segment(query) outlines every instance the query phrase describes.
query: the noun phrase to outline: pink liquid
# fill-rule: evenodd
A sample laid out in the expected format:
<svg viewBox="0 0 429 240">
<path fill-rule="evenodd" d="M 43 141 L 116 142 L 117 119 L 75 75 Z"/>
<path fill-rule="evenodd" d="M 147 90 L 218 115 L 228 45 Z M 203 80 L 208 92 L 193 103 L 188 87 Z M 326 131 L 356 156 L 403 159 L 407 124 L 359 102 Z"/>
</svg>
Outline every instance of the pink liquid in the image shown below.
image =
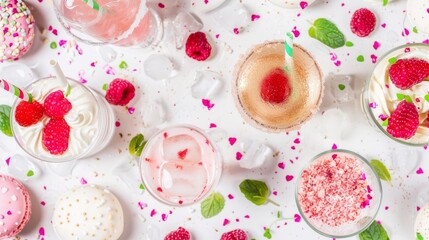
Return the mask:
<svg viewBox="0 0 429 240">
<path fill-rule="evenodd" d="M 100 10 L 95 10 L 89 5 L 82 0 L 75 0 L 70 3 L 70 0 L 59 0 L 57 7 L 62 16 L 71 27 L 91 36 L 102 42 L 111 43 L 124 46 L 131 46 L 144 43 L 150 37 L 151 31 L 151 14 L 145 6 L 145 1 L 141 0 L 94 0 L 100 5 Z M 131 29 L 134 29 L 130 32 L 127 32 Z"/>
<path fill-rule="evenodd" d="M 186 205 L 196 202 L 205 196 L 210 190 L 220 172 L 220 160 L 215 149 L 208 139 L 201 133 L 193 129 L 186 127 L 177 127 L 168 129 L 160 133 L 151 139 L 150 143 L 146 146 L 141 161 L 141 171 L 143 179 L 147 189 L 160 200 L 169 204 L 176 205 Z"/>
</svg>

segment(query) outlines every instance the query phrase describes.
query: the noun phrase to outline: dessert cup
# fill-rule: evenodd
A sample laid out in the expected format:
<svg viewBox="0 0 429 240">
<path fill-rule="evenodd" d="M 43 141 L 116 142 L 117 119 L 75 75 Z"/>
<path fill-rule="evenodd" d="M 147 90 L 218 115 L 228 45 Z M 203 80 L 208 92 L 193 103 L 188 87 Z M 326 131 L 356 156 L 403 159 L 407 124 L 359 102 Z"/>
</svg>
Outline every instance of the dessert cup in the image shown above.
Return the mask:
<svg viewBox="0 0 429 240">
<path fill-rule="evenodd" d="M 143 183 L 148 191 L 154 198 L 162 203 L 172 206 L 182 206 L 191 205 L 201 200 L 211 192 L 216 186 L 220 178 L 222 170 L 222 160 L 221 155 L 216 146 L 204 131 L 191 125 L 176 125 L 165 128 L 154 134 L 149 140 L 145 146 L 140 159 L 140 172 Z"/>
<path fill-rule="evenodd" d="M 314 157 L 302 171 L 296 186 L 295 197 L 299 212 L 305 221 L 313 230 L 322 235 L 331 238 L 344 238 L 356 235 L 363 231 L 372 224 L 377 214 L 381 204 L 382 196 L 382 188 L 380 180 L 376 172 L 365 158 L 351 151 L 338 149 L 323 152 Z M 328 221 L 324 221 L 315 214 L 311 215 L 312 212 L 305 203 L 306 200 L 316 202 L 324 202 L 322 210 L 325 217 L 335 215 L 349 217 L 346 221 L 334 224 L 333 220 Z M 328 191 L 331 185 L 328 181 L 332 180 L 335 184 L 349 181 L 354 178 L 346 178 L 346 174 L 352 170 L 348 170 L 346 173 L 342 172 L 342 164 L 347 161 L 357 170 L 357 180 L 353 180 L 353 184 L 359 181 L 359 187 L 355 189 L 348 187 L 347 183 L 337 186 L 334 190 L 338 195 Z M 329 175 L 325 176 L 323 169 L 314 173 L 318 176 L 309 179 L 315 184 L 305 185 L 306 181 L 302 178 L 310 172 L 313 167 L 326 162 L 332 163 L 335 159 L 341 163 L 334 166 L 330 165 L 327 167 Z M 344 194 L 359 205 L 354 205 L 355 210 L 354 215 L 348 215 L 353 213 L 350 208 L 341 205 L 340 201 L 344 200 L 344 196 L 339 195 Z M 326 186 L 326 189 L 322 189 L 316 186 L 319 179 L 322 186 Z M 310 195 L 312 190 L 317 191 L 316 195 Z M 360 188 L 362 196 L 357 196 Z M 366 200 L 360 203 L 361 198 Z M 320 190 L 324 190 L 321 196 Z M 331 213 L 336 210 L 339 213 Z M 313 201 L 310 197 L 316 198 Z M 355 216 L 351 218 L 348 216 Z M 305 188 L 308 192 L 304 191 Z"/>
<path fill-rule="evenodd" d="M 309 52 L 299 45 L 294 44 L 294 78 L 288 80 L 290 87 L 290 96 L 283 102 L 279 104 L 274 104 L 267 102 L 262 98 L 260 93 L 262 82 L 274 69 L 284 69 L 285 59 L 284 43 L 280 41 L 273 41 L 264 43 L 256 46 L 247 53 L 236 66 L 232 88 L 236 106 L 242 116 L 250 125 L 264 131 L 271 132 L 276 132 L 296 130 L 300 128 L 318 109 L 321 103 L 323 95 L 323 78 L 322 73 L 318 65 Z"/>
<path fill-rule="evenodd" d="M 15 140 L 24 151 L 33 157 L 39 160 L 54 163 L 68 162 L 91 156 L 105 148 L 113 137 L 114 129 L 114 114 L 112 109 L 103 96 L 81 83 L 69 78 L 67 80 L 71 87 L 71 93 L 67 98 L 72 103 L 72 108 L 64 118 L 70 127 L 70 135 L 68 148 L 62 155 L 53 155 L 46 150 L 42 142 L 42 133 L 44 126 L 48 123 L 49 119 L 45 114 L 38 123 L 28 127 L 23 127 L 18 124 L 15 119 L 15 113 L 17 105 L 22 101 L 18 98 L 12 107 L 11 118 L 11 125 Z M 54 77 L 48 77 L 35 81 L 24 89 L 32 94 L 35 100 L 42 104 L 48 94 L 54 91 L 62 89 L 61 82 Z"/>
<path fill-rule="evenodd" d="M 361 96 L 361 100 L 362 108 L 372 126 L 376 126 L 382 133 L 391 139 L 400 143 L 411 146 L 426 146 L 429 142 L 429 133 L 428 122 L 426 118 L 429 111 L 425 97 L 429 91 L 429 81 L 424 81 L 417 84 L 409 89 L 403 90 L 396 87 L 392 82 L 389 76 L 388 71 L 391 65 L 389 61 L 410 58 L 417 58 L 429 61 L 429 46 L 424 44 L 406 44 L 393 49 L 380 58 L 374 69 L 372 76 L 367 80 Z M 407 95 L 411 97 L 412 102 L 416 105 L 419 115 L 419 126 L 414 136 L 409 139 L 400 139 L 392 136 L 386 131 L 388 119 L 397 106 L 401 101 L 398 94 L 403 96 Z"/>
</svg>

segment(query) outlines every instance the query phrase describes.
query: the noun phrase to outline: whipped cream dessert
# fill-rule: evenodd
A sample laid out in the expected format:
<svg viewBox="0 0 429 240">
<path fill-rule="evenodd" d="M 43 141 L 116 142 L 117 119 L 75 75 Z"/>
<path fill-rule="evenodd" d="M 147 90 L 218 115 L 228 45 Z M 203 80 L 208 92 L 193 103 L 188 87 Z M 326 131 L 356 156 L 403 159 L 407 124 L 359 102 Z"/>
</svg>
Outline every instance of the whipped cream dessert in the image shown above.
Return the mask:
<svg viewBox="0 0 429 240">
<path fill-rule="evenodd" d="M 99 109 L 94 95 L 83 85 L 75 81 L 68 80 L 71 88 L 70 95 L 66 98 L 72 103 L 72 109 L 63 117 L 70 127 L 70 138 L 67 151 L 60 155 L 53 155 L 46 150 L 42 142 L 42 135 L 43 129 L 50 119 L 45 114 L 40 121 L 33 125 L 26 127 L 22 127 L 13 120 L 13 128 L 15 136 L 25 150 L 29 153 L 41 159 L 49 159 L 53 158 L 58 159 L 72 158 L 86 152 L 93 142 L 99 132 L 99 122 L 101 117 L 99 113 Z M 51 93 L 58 90 L 64 90 L 59 84 L 61 83 L 55 78 L 47 78 L 35 82 L 25 89 L 33 96 L 33 99 L 42 104 L 46 97 Z"/>
<path fill-rule="evenodd" d="M 405 90 L 399 89 L 392 81 L 389 75 L 389 69 L 393 62 L 402 59 L 419 59 L 429 61 L 429 46 L 419 44 L 397 48 L 390 52 L 382 59 L 378 63 L 372 75 L 367 93 L 370 109 L 379 126 L 386 130 L 388 120 L 401 101 L 402 103 L 404 97 L 410 98 L 417 109 L 419 117 L 419 125 L 414 136 L 408 139 L 401 139 L 401 141 L 414 144 L 425 144 L 429 142 L 428 114 L 429 110 L 428 93 L 429 95 L 429 81 L 423 81 Z"/>
<path fill-rule="evenodd" d="M 415 231 L 415 235 L 416 239 L 429 239 L 429 204 L 427 204 L 422 208 L 420 209 L 415 221 L 414 229 Z M 422 238 L 418 238 L 418 236 L 424 237 Z"/>
</svg>

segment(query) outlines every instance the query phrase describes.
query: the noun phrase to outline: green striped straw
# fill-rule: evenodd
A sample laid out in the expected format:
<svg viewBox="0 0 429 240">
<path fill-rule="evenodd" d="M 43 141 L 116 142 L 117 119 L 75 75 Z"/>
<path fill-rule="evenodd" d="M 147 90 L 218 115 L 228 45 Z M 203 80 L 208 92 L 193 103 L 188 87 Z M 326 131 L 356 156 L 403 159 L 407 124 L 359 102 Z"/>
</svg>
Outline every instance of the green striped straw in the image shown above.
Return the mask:
<svg viewBox="0 0 429 240">
<path fill-rule="evenodd" d="M 293 55 L 293 43 L 294 35 L 290 32 L 289 31 L 286 35 L 285 44 L 285 70 L 291 74 L 292 72 L 293 74 L 293 66 L 294 62 Z"/>
<path fill-rule="evenodd" d="M 32 95 L 29 93 L 21 89 L 14 85 L 9 83 L 5 80 L 4 79 L 0 79 L 0 88 L 1 88 L 11 93 L 17 97 L 21 99 L 30 103 L 32 103 L 33 99 Z"/>
<path fill-rule="evenodd" d="M 100 11 L 100 7 L 98 3 L 94 0 L 83 0 L 85 3 L 93 9 L 97 11 Z"/>
</svg>

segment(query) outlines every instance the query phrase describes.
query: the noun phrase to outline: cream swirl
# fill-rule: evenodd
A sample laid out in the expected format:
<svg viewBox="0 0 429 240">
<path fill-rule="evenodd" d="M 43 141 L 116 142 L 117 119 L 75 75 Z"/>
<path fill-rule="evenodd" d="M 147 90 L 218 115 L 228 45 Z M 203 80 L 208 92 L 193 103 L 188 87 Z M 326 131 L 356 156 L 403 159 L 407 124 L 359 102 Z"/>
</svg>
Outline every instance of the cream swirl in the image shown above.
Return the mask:
<svg viewBox="0 0 429 240">
<path fill-rule="evenodd" d="M 64 118 L 70 127 L 70 137 L 68 150 L 60 156 L 51 155 L 44 147 L 42 141 L 42 134 L 44 126 L 48 123 L 49 119 L 47 116 L 43 116 L 42 120 L 36 124 L 29 127 L 22 127 L 15 123 L 14 126 L 15 133 L 20 140 L 24 143 L 27 150 L 40 158 L 72 158 L 85 152 L 88 148 L 99 130 L 97 105 L 96 100 L 92 93 L 82 85 L 74 81 L 69 81 L 71 88 L 71 92 L 67 99 L 72 103 L 72 108 L 68 114 Z M 33 95 L 34 99 L 43 104 L 46 97 L 52 92 L 58 90 L 62 90 L 59 84 L 59 81 L 54 78 L 47 78 L 34 83 L 27 88 L 27 91 Z"/>
<path fill-rule="evenodd" d="M 429 46 L 417 45 L 419 46 L 410 46 L 406 52 L 404 48 L 398 49 L 390 53 L 379 62 L 372 75 L 369 90 L 369 100 L 373 113 L 380 125 L 383 121 L 383 119 L 390 116 L 400 102 L 397 94 L 401 94 L 410 96 L 417 108 L 419 113 L 419 120 L 420 124 L 415 135 L 411 139 L 405 140 L 410 143 L 423 144 L 429 142 L 429 131 L 427 118 L 429 110 L 429 103 L 424 97 L 429 94 L 429 81 L 424 81 L 406 90 L 401 90 L 394 85 L 389 77 L 388 70 L 390 66 L 389 59 L 395 58 L 398 59 L 403 59 L 416 58 L 425 60 L 429 62 Z"/>
</svg>

